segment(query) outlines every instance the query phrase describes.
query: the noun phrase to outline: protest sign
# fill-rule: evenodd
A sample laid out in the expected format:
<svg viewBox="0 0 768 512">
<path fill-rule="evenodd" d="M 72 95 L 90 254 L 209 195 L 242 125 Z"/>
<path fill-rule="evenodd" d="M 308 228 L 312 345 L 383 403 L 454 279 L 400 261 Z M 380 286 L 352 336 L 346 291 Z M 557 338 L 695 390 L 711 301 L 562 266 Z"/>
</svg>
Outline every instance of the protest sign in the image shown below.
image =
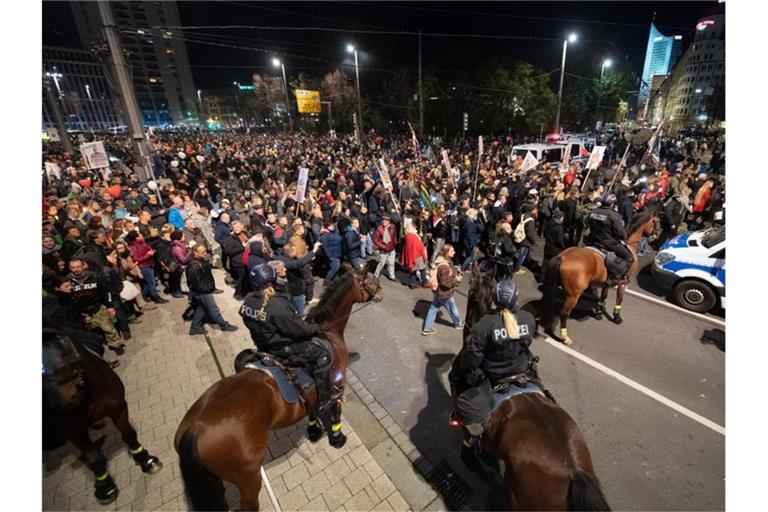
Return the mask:
<svg viewBox="0 0 768 512">
<path fill-rule="evenodd" d="M 598 168 L 602 161 L 606 146 L 595 146 L 592 151 L 587 162 L 586 169 L 593 170 Z"/>
<path fill-rule="evenodd" d="M 308 176 L 309 168 L 299 168 L 299 175 L 295 199 L 299 204 L 303 204 L 305 200 L 306 190 L 308 180 Z"/>
<path fill-rule="evenodd" d="M 392 185 L 391 180 L 389 175 L 389 171 L 383 159 L 379 159 L 380 168 L 379 171 L 380 178 L 385 189 L 390 190 L 392 189 Z"/>
<path fill-rule="evenodd" d="M 530 151 L 528 151 L 523 161 L 522 168 L 522 172 L 526 172 L 531 169 L 535 168 L 539 163 L 539 162 Z"/>
<path fill-rule="evenodd" d="M 53 127 L 51 127 L 46 129 L 50 141 L 55 142 L 60 142 L 61 140 L 57 129 Z"/>
<path fill-rule="evenodd" d="M 109 167 L 109 161 L 102 141 L 97 141 L 93 142 L 80 144 L 80 151 L 86 162 L 87 167 L 90 169 L 97 169 Z"/>
</svg>

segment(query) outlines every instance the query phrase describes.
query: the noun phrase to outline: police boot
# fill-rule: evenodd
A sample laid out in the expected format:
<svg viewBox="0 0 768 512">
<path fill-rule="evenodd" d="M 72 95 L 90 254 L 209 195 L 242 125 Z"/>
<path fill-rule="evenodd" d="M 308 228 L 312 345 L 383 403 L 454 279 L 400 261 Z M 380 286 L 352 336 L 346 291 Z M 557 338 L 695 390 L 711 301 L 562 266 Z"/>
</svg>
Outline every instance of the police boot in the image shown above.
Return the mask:
<svg viewBox="0 0 768 512">
<path fill-rule="evenodd" d="M 115 501 L 118 497 L 119 491 L 111 476 L 107 472 L 103 475 L 96 478 L 94 495 L 101 505 L 107 505 Z"/>
<path fill-rule="evenodd" d="M 323 431 L 322 426 L 317 418 L 310 417 L 307 424 L 307 437 L 310 442 L 315 443 L 319 441 L 323 435 Z"/>
<path fill-rule="evenodd" d="M 482 474 L 484 470 L 482 461 L 479 455 L 479 446 L 477 442 L 479 437 L 468 435 L 466 435 L 462 442 L 460 457 L 468 469 L 473 472 Z"/>
<path fill-rule="evenodd" d="M 317 415 L 320 416 L 329 411 L 334 402 L 333 389 L 330 380 L 330 367 L 322 367 L 316 369 L 313 375 L 317 392 Z"/>
</svg>

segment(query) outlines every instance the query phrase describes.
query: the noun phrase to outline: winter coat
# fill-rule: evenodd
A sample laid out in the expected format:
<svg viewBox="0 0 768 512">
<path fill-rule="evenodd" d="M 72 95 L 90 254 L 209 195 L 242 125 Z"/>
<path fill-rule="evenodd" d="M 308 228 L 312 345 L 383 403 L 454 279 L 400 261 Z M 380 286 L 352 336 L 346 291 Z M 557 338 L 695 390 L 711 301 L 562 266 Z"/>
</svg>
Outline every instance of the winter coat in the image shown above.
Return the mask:
<svg viewBox="0 0 768 512">
<path fill-rule="evenodd" d="M 374 233 L 373 240 L 373 244 L 383 252 L 388 253 L 394 251 L 397 244 L 397 231 L 394 225 L 390 224 L 387 229 L 389 233 L 390 242 L 385 244 L 383 239 L 385 227 L 381 223 Z"/>
<path fill-rule="evenodd" d="M 342 257 L 343 249 L 343 237 L 335 231 L 325 233 L 320 236 L 320 240 L 324 252 L 329 259 L 339 259 Z"/>
</svg>

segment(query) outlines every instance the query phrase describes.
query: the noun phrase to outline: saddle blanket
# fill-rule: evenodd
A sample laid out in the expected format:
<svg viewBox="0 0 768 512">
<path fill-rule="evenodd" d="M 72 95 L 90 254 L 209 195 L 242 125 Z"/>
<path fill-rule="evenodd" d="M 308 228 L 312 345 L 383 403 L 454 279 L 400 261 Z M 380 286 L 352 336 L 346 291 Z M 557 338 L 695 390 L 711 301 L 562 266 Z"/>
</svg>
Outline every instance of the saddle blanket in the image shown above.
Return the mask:
<svg viewBox="0 0 768 512">
<path fill-rule="evenodd" d="M 595 252 L 601 256 L 604 260 L 605 265 L 612 270 L 618 270 L 621 265 L 623 261 L 613 252 L 607 252 L 604 250 L 591 246 L 586 246 L 586 248 Z"/>
<path fill-rule="evenodd" d="M 523 388 L 514 384 L 507 386 L 507 388 L 499 392 L 492 392 L 492 403 L 491 412 L 489 418 L 503 402 L 515 396 L 527 393 L 537 393 L 545 396 L 543 391 L 539 386 L 529 381 Z"/>
<path fill-rule="evenodd" d="M 258 351 L 251 349 L 246 349 L 239 353 L 235 359 L 235 372 L 239 372 L 247 368 L 262 371 L 270 375 L 277 383 L 284 400 L 288 403 L 295 403 L 300 400 L 300 396 L 299 392 L 283 370 L 275 364 L 267 364 L 262 361 Z M 296 374 L 298 382 L 305 394 L 314 388 L 314 381 L 310 375 L 304 370 L 300 368 L 291 367 Z"/>
</svg>

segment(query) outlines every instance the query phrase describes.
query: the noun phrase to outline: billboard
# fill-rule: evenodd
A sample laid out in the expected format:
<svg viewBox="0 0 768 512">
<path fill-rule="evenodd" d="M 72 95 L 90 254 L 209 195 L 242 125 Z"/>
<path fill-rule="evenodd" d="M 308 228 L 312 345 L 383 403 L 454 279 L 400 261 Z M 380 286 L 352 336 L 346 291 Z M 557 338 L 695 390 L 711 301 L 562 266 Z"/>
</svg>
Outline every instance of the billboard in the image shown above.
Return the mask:
<svg viewBox="0 0 768 512">
<path fill-rule="evenodd" d="M 321 104 L 319 91 L 297 89 L 296 88 L 295 93 L 299 113 L 321 113 Z"/>
</svg>

